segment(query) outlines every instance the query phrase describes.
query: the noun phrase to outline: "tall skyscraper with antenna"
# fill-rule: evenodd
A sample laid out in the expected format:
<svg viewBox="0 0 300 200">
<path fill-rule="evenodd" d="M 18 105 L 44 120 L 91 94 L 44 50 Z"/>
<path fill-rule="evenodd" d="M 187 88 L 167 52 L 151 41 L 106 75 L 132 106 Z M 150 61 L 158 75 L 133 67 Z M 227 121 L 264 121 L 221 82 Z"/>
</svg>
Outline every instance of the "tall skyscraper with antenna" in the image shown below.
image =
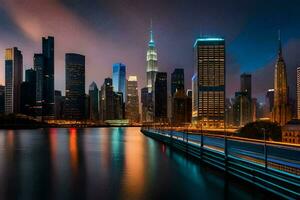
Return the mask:
<svg viewBox="0 0 300 200">
<path fill-rule="evenodd" d="M 279 33 L 279 45 L 278 56 L 277 61 L 275 66 L 274 81 L 274 105 L 272 114 L 272 118 L 273 122 L 276 122 L 281 125 L 285 125 L 291 118 L 291 113 L 289 104 L 288 99 L 288 88 L 287 79 L 286 66 L 283 58 L 281 41 L 280 32 Z"/>
<path fill-rule="evenodd" d="M 154 117 L 154 88 L 156 75 L 158 71 L 158 67 L 157 64 L 158 60 L 157 57 L 157 53 L 155 43 L 153 37 L 152 21 L 151 19 L 150 32 L 150 40 L 148 43 L 148 47 L 146 57 L 147 66 L 146 70 L 147 76 L 147 85 L 146 87 L 148 91 L 146 105 L 144 101 L 143 106 L 143 107 L 147 109 L 143 109 L 143 113 L 144 111 L 147 112 L 142 115 L 146 117 L 145 121 L 153 121 Z"/>
<path fill-rule="evenodd" d="M 147 70 L 146 68 L 147 74 L 147 85 L 148 91 L 150 94 L 153 90 L 155 80 L 155 76 L 158 70 L 157 63 L 157 52 L 155 47 L 155 43 L 153 37 L 152 22 L 151 20 L 150 31 L 150 40 L 148 44 L 147 57 L 146 56 L 147 66 Z"/>
</svg>

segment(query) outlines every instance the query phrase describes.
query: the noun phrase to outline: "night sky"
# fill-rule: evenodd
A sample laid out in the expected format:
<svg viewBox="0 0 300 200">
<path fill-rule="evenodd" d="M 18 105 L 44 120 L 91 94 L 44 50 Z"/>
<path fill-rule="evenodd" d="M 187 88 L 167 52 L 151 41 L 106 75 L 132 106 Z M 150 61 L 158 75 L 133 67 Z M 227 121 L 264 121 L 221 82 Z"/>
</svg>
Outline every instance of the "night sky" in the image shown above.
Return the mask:
<svg viewBox="0 0 300 200">
<path fill-rule="evenodd" d="M 175 67 L 184 67 L 186 74 L 186 85 L 191 88 L 191 79 L 193 71 L 193 43 L 198 36 L 220 36 L 226 39 L 227 73 L 227 95 L 232 96 L 239 87 L 239 75 L 243 72 L 253 73 L 253 95 L 262 100 L 268 88 L 273 88 L 273 72 L 277 54 L 278 40 L 277 31 L 281 29 L 284 56 L 287 66 L 291 97 L 295 95 L 296 66 L 300 66 L 300 2 L 296 0 L 187 0 L 102 0 L 0 0 L 0 46 L 1 52 L 0 83 L 4 84 L 4 50 L 9 47 L 16 46 L 23 51 L 25 69 L 32 67 L 33 63 L 33 54 L 41 51 L 41 37 L 51 35 L 55 36 L 55 88 L 63 91 L 65 86 L 64 71 L 64 57 L 66 52 L 73 52 L 86 55 L 86 88 L 94 80 L 100 88 L 105 78 L 111 76 L 112 64 L 116 62 L 124 62 L 127 66 L 127 75 L 138 75 L 139 87 L 145 86 L 146 71 L 146 64 L 145 57 L 149 35 L 150 18 L 153 20 L 154 38 L 157 46 L 160 71 L 172 72 Z"/>
</svg>

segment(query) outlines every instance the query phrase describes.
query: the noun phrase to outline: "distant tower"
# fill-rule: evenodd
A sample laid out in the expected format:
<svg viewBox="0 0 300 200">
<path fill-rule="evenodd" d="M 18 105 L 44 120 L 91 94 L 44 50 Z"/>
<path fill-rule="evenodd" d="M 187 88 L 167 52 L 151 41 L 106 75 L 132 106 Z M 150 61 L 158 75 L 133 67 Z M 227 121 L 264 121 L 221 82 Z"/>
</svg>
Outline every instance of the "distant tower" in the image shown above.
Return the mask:
<svg viewBox="0 0 300 200">
<path fill-rule="evenodd" d="M 21 51 L 16 47 L 12 48 L 10 48 L 5 50 L 5 112 L 6 114 L 15 113 L 19 113 L 20 111 L 20 105 L 21 85 L 23 77 L 23 57 Z"/>
<path fill-rule="evenodd" d="M 126 97 L 126 66 L 124 64 L 120 63 L 116 63 L 114 64 L 113 65 L 113 88 L 114 92 L 120 92 L 122 93 L 124 98 L 123 100 L 125 101 Z"/>
<path fill-rule="evenodd" d="M 277 62 L 275 66 L 275 71 L 274 76 L 275 74 L 274 81 L 274 105 L 272 115 L 272 121 L 277 123 L 283 126 L 284 125 L 291 119 L 291 115 L 290 108 L 288 101 L 288 91 L 287 78 L 286 67 L 282 54 L 281 40 L 280 35 L 280 31 L 279 34 L 279 48 Z"/>
<path fill-rule="evenodd" d="M 173 97 L 177 90 L 183 90 L 184 92 L 184 69 L 178 68 L 176 68 L 171 75 L 171 93 L 172 97 Z"/>
<path fill-rule="evenodd" d="M 300 67 L 298 67 L 297 70 L 297 118 L 300 119 Z"/>
<path fill-rule="evenodd" d="M 157 52 L 155 47 L 155 43 L 153 37 L 152 25 L 152 21 L 151 20 L 150 35 L 150 40 L 148 44 L 147 57 L 146 56 L 147 64 L 147 82 L 148 92 L 151 93 L 153 89 L 155 80 L 155 76 L 158 70 L 157 63 Z"/>
<path fill-rule="evenodd" d="M 99 118 L 99 90 L 95 82 L 92 82 L 92 84 L 90 84 L 89 89 L 90 105 L 90 119 L 93 120 L 98 120 Z"/>
</svg>

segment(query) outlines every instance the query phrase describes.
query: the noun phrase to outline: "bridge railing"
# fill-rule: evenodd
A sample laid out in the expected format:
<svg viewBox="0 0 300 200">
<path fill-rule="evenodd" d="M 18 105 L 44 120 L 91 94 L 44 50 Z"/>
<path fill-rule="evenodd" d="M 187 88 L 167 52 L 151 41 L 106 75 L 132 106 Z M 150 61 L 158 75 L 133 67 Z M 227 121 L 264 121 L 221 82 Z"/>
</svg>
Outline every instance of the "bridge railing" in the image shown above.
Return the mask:
<svg viewBox="0 0 300 200">
<path fill-rule="evenodd" d="M 200 148 L 204 148 L 222 153 L 228 156 L 234 157 L 248 161 L 264 167 L 269 170 L 273 170 L 282 173 L 287 173 L 293 176 L 300 176 L 300 146 L 289 144 L 277 142 L 273 142 L 251 139 L 244 138 L 224 135 L 220 134 L 214 134 L 204 133 L 203 131 L 197 132 L 189 132 L 188 129 L 177 131 L 176 128 L 160 126 L 143 126 L 142 129 L 154 132 L 158 134 L 161 134 L 174 139 L 189 143 Z"/>
</svg>

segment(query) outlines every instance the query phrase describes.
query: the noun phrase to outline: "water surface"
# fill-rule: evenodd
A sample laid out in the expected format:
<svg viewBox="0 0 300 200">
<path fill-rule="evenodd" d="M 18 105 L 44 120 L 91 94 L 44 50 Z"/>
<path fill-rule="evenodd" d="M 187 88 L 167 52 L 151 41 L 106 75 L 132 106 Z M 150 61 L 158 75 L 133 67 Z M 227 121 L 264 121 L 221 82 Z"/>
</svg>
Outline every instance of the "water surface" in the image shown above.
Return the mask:
<svg viewBox="0 0 300 200">
<path fill-rule="evenodd" d="M 23 130 L 0 130 L 0 199 L 102 199 L 135 199 L 139 200 L 146 199 L 236 199 L 261 199 L 266 198 L 268 194 L 263 191 L 225 175 L 221 172 L 204 165 L 180 152 L 174 150 L 163 144 L 141 134 L 139 128 L 102 128 L 68 129 L 51 129 Z"/>
</svg>

